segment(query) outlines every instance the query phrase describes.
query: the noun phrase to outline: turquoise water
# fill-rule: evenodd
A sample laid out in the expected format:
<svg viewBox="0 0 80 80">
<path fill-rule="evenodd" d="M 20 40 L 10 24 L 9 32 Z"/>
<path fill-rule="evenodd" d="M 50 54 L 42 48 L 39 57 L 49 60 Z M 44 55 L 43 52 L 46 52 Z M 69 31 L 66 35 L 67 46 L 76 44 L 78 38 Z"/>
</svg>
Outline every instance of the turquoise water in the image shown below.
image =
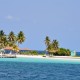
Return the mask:
<svg viewBox="0 0 80 80">
<path fill-rule="evenodd" d="M 67 60 L 55 59 L 54 60 L 50 59 L 43 59 L 27 58 L 0 58 L 0 80 L 80 80 L 80 61 Z"/>
<path fill-rule="evenodd" d="M 36 63 L 58 63 L 71 64 L 80 64 L 80 60 L 74 59 L 76 60 L 72 59 L 73 60 L 67 59 L 63 59 L 65 60 L 59 59 L 53 59 L 41 58 L 0 58 L 0 61 L 5 61 L 18 62 L 26 62 L 33 63 L 31 62 Z"/>
</svg>

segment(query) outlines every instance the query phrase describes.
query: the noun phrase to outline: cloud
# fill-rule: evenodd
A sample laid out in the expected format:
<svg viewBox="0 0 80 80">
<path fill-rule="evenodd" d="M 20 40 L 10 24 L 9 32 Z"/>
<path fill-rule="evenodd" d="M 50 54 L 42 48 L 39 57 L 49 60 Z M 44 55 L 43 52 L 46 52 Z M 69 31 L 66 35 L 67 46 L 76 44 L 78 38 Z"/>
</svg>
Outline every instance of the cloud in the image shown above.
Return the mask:
<svg viewBox="0 0 80 80">
<path fill-rule="evenodd" d="M 10 20 L 14 19 L 14 17 L 10 15 L 9 15 L 5 17 L 7 18 L 6 19 Z"/>
<path fill-rule="evenodd" d="M 15 16 L 7 15 L 5 18 L 5 19 L 13 21 L 20 21 L 20 18 Z"/>
</svg>

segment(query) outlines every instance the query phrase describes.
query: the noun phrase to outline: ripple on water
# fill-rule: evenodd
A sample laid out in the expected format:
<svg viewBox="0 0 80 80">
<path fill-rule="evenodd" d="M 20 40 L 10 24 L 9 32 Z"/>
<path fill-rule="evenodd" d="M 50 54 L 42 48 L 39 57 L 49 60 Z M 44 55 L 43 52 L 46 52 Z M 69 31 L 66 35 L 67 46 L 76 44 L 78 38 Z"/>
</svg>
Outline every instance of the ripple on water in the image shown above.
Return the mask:
<svg viewBox="0 0 80 80">
<path fill-rule="evenodd" d="M 16 61 L 0 61 L 0 80 L 80 80 L 80 64 L 69 64 L 71 63 L 67 64 L 63 63 L 64 64 L 58 63 L 48 63 L 50 62 L 46 63 L 36 62 L 38 63 L 30 62 L 25 62 L 21 61 L 23 62 L 19 61 L 15 62 Z M 24 60 L 26 59 L 22 59 L 20 60 Z"/>
</svg>

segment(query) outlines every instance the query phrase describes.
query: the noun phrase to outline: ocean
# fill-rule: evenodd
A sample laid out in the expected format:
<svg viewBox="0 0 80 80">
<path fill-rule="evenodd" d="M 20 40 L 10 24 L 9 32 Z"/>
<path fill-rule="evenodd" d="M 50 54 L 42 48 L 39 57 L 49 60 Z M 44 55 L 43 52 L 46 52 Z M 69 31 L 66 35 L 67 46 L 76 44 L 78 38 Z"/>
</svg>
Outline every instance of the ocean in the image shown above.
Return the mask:
<svg viewBox="0 0 80 80">
<path fill-rule="evenodd" d="M 77 62 L 66 61 L 66 60 L 61 62 L 61 60 L 56 60 L 58 61 L 54 60 L 50 60 L 44 59 L 45 60 L 41 59 L 29 58 L 0 58 L 0 80 L 80 80 L 80 60 L 79 62 L 75 61 Z"/>
</svg>

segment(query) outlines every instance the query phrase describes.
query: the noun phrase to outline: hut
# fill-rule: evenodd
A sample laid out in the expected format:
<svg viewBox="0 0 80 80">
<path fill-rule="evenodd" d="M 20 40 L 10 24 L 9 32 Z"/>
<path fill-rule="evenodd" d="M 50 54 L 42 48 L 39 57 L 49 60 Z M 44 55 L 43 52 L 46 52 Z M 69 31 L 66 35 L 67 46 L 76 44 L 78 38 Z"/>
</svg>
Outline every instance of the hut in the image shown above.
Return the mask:
<svg viewBox="0 0 80 80">
<path fill-rule="evenodd" d="M 71 54 L 71 56 L 76 56 L 76 51 L 72 51 Z"/>
</svg>

